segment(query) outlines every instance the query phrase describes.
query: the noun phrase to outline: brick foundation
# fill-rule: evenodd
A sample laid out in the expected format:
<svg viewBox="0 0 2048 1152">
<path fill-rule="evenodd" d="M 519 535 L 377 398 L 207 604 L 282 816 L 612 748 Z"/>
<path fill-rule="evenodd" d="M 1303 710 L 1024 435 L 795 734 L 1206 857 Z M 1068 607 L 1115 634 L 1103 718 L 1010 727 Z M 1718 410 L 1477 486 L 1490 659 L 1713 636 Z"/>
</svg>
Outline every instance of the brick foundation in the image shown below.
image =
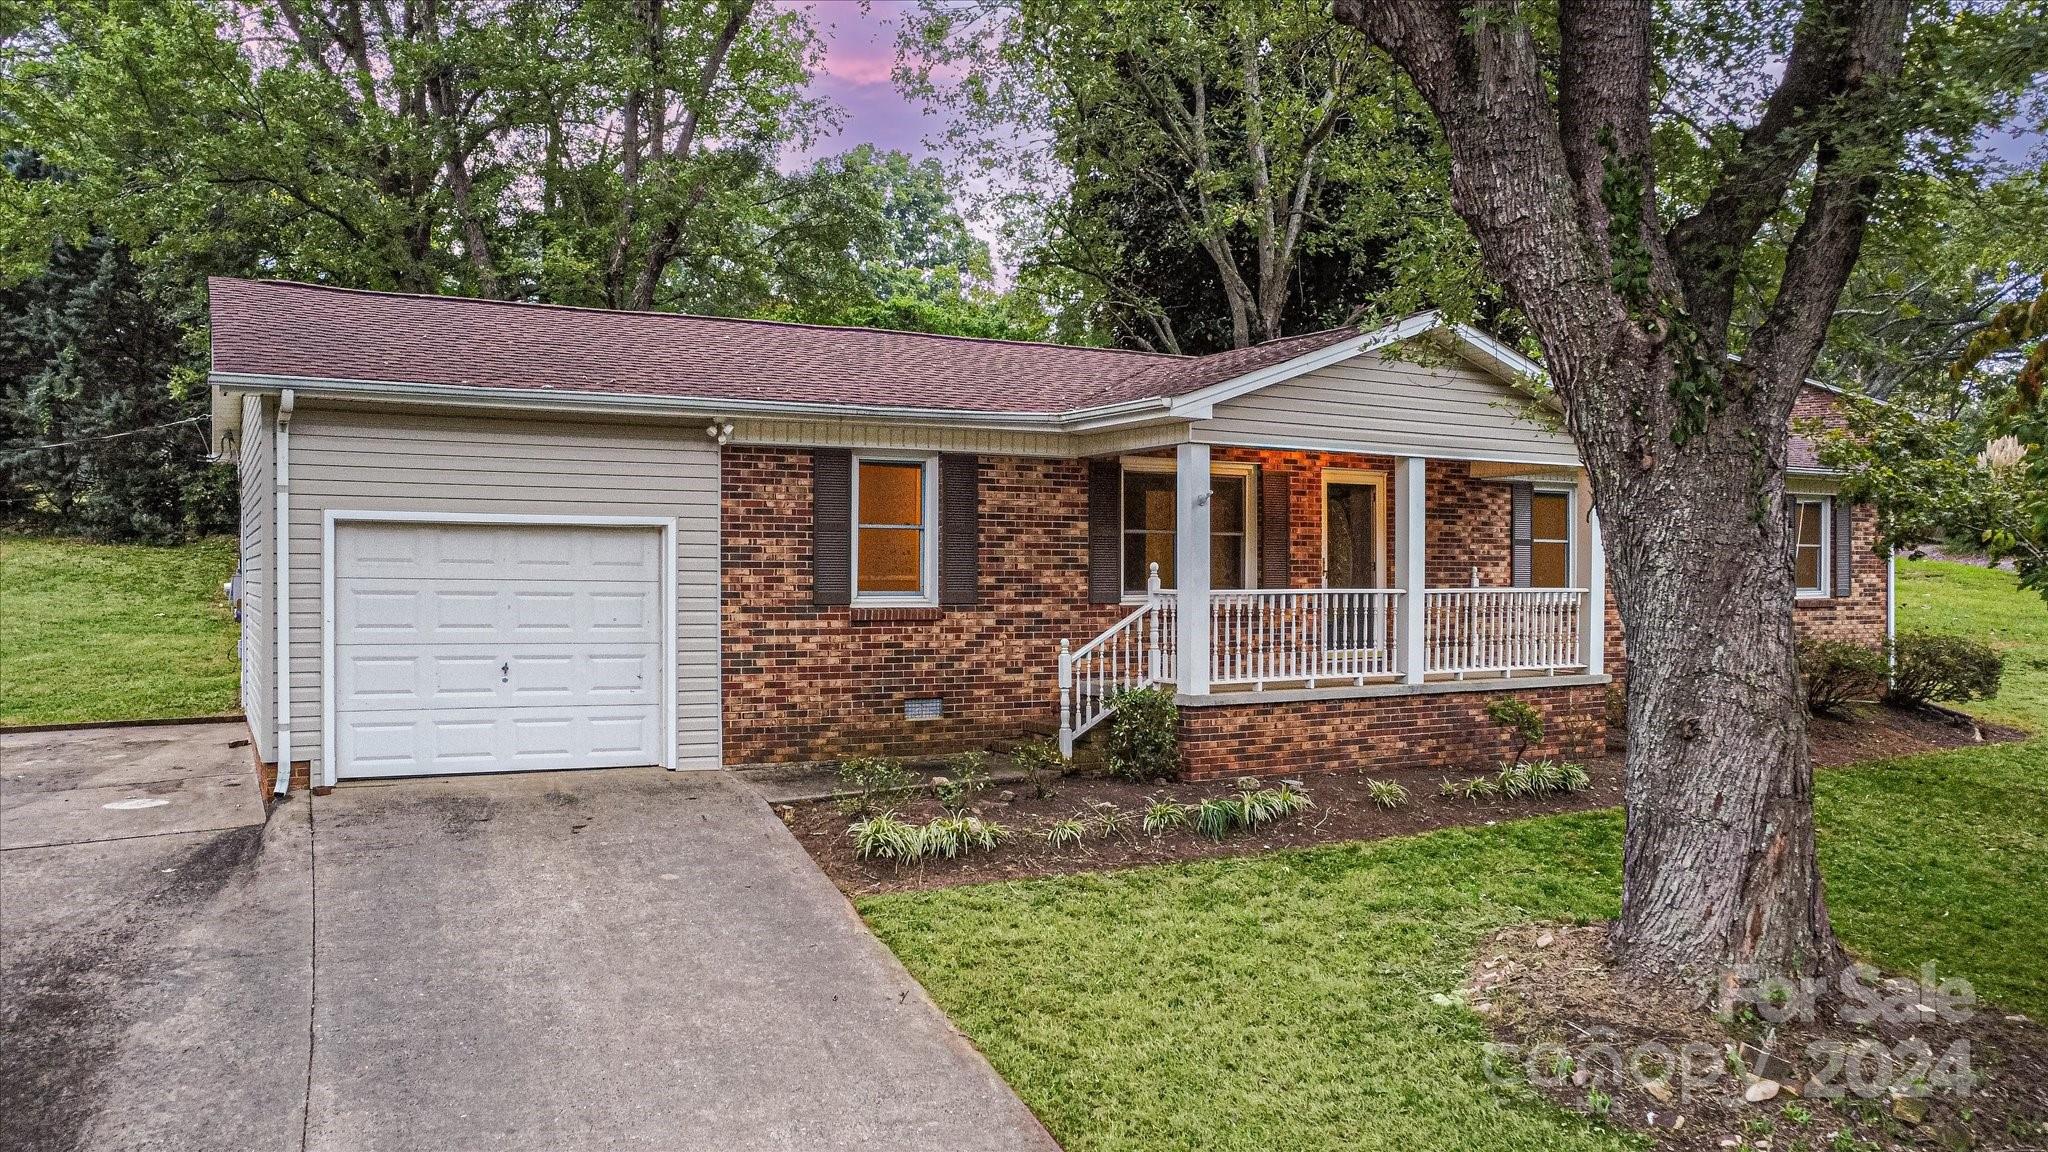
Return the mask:
<svg viewBox="0 0 2048 1152">
<path fill-rule="evenodd" d="M 1183 774 L 1188 780 L 1346 769 L 1434 767 L 1449 770 L 1498 765 L 1509 745 L 1508 737 L 1485 716 L 1485 707 L 1503 693 L 1465 690 L 1397 696 L 1272 702 L 1253 699 L 1244 704 L 1186 707 L 1181 710 L 1180 751 Z M 1545 717 L 1545 739 L 1527 753 L 1532 757 L 1595 757 L 1606 750 L 1605 685 L 1518 687 L 1513 694 L 1537 707 Z"/>
</svg>

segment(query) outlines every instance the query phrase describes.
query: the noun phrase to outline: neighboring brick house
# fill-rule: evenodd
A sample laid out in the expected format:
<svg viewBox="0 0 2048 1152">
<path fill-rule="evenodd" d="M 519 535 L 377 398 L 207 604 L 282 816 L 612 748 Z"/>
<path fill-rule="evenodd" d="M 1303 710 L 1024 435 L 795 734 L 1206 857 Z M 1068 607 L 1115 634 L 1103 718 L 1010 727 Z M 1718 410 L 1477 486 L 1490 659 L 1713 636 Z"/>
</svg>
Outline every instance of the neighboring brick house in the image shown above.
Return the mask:
<svg viewBox="0 0 2048 1152">
<path fill-rule="evenodd" d="M 1192 775 L 1469 760 L 1493 747 L 1484 705 L 1511 690 L 1550 716 L 1546 754 L 1592 754 L 1604 744 L 1606 700 L 1623 654 L 1576 449 L 1507 383 L 1537 367 L 1478 332 L 1424 314 L 1375 332 L 1333 331 L 1197 358 L 899 333 L 346 291 L 224 279 L 212 285 L 217 439 L 243 467 L 244 699 L 259 759 L 313 784 L 362 777 L 639 764 L 708 768 L 950 751 L 1032 734 L 1083 739 L 1120 688 L 1171 685 L 1181 703 L 1184 768 Z M 1889 619 L 1889 566 L 1871 552 L 1868 510 L 1848 510 L 1796 439 L 1791 482 L 1806 630 L 1876 643 Z"/>
</svg>

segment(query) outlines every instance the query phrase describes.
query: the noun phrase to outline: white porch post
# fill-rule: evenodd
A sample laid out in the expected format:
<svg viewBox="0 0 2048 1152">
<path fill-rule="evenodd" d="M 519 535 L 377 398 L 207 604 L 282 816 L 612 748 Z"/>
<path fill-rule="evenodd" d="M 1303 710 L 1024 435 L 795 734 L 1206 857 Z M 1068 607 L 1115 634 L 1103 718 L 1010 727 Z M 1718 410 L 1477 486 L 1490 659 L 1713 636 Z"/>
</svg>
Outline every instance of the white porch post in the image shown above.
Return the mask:
<svg viewBox="0 0 2048 1152">
<path fill-rule="evenodd" d="M 1210 599 L 1211 565 L 1210 450 L 1207 444 L 1181 443 L 1176 454 L 1176 503 L 1175 570 L 1178 605 L 1179 652 L 1176 691 L 1182 694 L 1207 695 L 1211 663 L 1210 632 Z"/>
<path fill-rule="evenodd" d="M 1586 589 L 1584 616 L 1581 622 L 1581 663 L 1589 675 L 1604 674 L 1605 626 L 1605 557 L 1599 522 L 1593 503 L 1590 486 L 1582 477 L 1578 491 L 1578 501 L 1583 510 L 1583 525 L 1576 557 L 1581 586 Z"/>
<path fill-rule="evenodd" d="M 1406 684 L 1422 684 L 1426 665 L 1424 648 L 1426 569 L 1426 460 L 1421 457 L 1401 457 L 1398 463 L 1395 573 L 1397 586 L 1403 590 L 1396 632 L 1396 653 Z"/>
</svg>

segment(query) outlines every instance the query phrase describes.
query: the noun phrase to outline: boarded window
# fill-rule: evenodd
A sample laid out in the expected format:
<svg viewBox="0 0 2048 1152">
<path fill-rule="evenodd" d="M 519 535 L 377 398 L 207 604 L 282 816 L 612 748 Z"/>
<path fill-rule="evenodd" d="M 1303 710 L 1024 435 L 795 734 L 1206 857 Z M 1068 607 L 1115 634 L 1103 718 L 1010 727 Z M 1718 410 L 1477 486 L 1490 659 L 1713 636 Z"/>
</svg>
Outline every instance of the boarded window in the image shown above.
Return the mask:
<svg viewBox="0 0 2048 1152">
<path fill-rule="evenodd" d="M 1529 586 L 1559 588 L 1569 586 L 1571 571 L 1570 502 L 1567 494 L 1552 492 L 1532 492 L 1530 500 L 1530 570 Z"/>
<path fill-rule="evenodd" d="M 925 507 L 925 464 L 913 462 L 862 461 L 858 463 L 856 524 L 857 532 L 856 592 L 860 595 L 918 595 L 924 593 Z"/>
<path fill-rule="evenodd" d="M 1826 500 L 1801 500 L 1794 502 L 1793 530 L 1795 587 L 1801 595 L 1826 595 L 1827 589 L 1823 582 L 1823 574 L 1827 572 L 1826 555 Z"/>
<path fill-rule="evenodd" d="M 1176 479 L 1172 473 L 1125 471 L 1123 478 L 1123 534 L 1124 588 L 1127 593 L 1144 593 L 1147 588 L 1149 566 L 1157 563 L 1163 587 L 1174 587 L 1174 533 L 1176 521 Z"/>
<path fill-rule="evenodd" d="M 1128 595 L 1146 592 L 1149 566 L 1157 563 L 1163 587 L 1175 587 L 1175 536 L 1177 521 L 1176 479 L 1174 473 L 1130 470 L 1123 472 L 1123 588 Z M 1232 474 L 1211 476 L 1211 587 L 1219 589 L 1240 589 L 1248 586 L 1249 550 L 1249 476 Z"/>
</svg>

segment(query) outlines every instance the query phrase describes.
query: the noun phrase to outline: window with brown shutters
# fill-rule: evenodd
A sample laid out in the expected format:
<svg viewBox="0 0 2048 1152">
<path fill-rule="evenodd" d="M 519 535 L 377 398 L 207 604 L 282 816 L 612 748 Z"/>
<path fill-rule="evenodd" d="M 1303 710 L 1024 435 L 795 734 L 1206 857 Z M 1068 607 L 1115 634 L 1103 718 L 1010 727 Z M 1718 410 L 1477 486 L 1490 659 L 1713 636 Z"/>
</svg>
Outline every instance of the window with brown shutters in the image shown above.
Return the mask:
<svg viewBox="0 0 2048 1152">
<path fill-rule="evenodd" d="M 1089 460 L 1088 482 L 1089 598 L 1092 604 L 1116 604 L 1122 599 L 1122 572 L 1120 530 L 1121 466 L 1116 459 Z"/>
<path fill-rule="evenodd" d="M 1531 546 L 1533 486 L 1527 482 L 1510 484 L 1511 498 L 1511 581 L 1514 587 L 1529 587 L 1531 582 Z"/>
</svg>

